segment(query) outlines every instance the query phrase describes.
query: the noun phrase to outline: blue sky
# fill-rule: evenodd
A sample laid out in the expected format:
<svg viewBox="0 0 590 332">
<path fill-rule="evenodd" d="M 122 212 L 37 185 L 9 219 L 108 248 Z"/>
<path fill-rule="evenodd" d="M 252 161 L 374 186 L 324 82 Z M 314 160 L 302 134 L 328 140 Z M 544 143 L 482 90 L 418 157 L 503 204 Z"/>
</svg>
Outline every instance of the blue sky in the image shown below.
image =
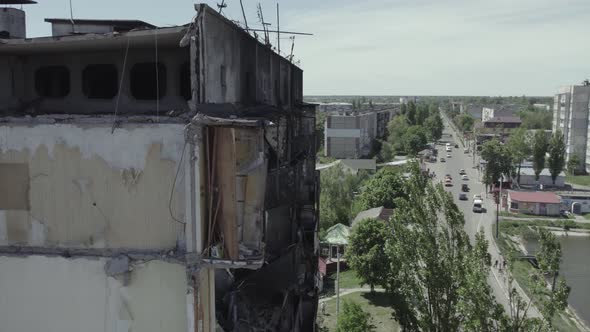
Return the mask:
<svg viewBox="0 0 590 332">
<path fill-rule="evenodd" d="M 311 95 L 552 95 L 562 85 L 578 83 L 590 76 L 590 0 L 372 0 L 368 1 L 334 0 L 281 0 L 281 29 L 315 33 L 312 37 L 296 36 L 294 53 L 304 71 L 304 94 Z M 192 0 L 73 0 L 74 18 L 99 18 L 140 19 L 159 26 L 186 24 L 195 14 Z M 50 25 L 42 20 L 47 17 L 69 17 L 69 0 L 37 0 L 40 4 L 26 6 L 28 36 L 50 35 Z M 250 26 L 260 26 L 256 13 L 256 1 L 243 0 Z M 275 26 L 276 1 L 260 0 L 266 19 Z M 226 0 L 228 7 L 225 12 L 229 18 L 242 21 L 239 0 Z M 282 49 L 290 48 L 290 41 L 284 38 L 281 42 Z M 222 0 L 203 1 L 213 6 Z"/>
</svg>

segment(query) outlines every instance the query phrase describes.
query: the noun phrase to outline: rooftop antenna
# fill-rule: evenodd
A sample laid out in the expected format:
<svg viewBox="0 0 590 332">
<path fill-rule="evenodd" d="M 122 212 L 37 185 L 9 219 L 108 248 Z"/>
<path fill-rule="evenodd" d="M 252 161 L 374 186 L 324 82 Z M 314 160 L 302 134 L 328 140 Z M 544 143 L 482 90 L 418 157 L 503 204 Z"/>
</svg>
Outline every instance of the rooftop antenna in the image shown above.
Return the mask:
<svg viewBox="0 0 590 332">
<path fill-rule="evenodd" d="M 279 9 L 279 5 L 278 1 L 276 5 L 277 7 L 277 52 L 280 56 L 280 22 Z"/>
<path fill-rule="evenodd" d="M 289 57 L 289 61 L 292 62 L 293 62 L 293 53 L 295 41 L 295 36 L 291 36 L 290 39 L 292 40 L 291 49 Z"/>
<path fill-rule="evenodd" d="M 74 20 L 73 15 L 73 11 L 72 0 L 69 0 L 70 12 L 71 19 L 72 29 L 73 34 L 76 34 L 76 29 Z"/>
<path fill-rule="evenodd" d="M 267 46 L 270 45 L 269 35 L 267 27 L 271 25 L 270 23 L 266 23 L 264 20 L 263 13 L 260 3 L 258 3 L 257 10 L 258 17 L 263 27 L 265 37 L 264 41 Z"/>
<path fill-rule="evenodd" d="M 225 4 L 225 0 L 222 0 L 221 4 L 217 4 L 217 6 L 219 9 L 219 14 L 221 14 L 224 7 L 225 9 L 227 6 L 227 4 Z"/>
</svg>

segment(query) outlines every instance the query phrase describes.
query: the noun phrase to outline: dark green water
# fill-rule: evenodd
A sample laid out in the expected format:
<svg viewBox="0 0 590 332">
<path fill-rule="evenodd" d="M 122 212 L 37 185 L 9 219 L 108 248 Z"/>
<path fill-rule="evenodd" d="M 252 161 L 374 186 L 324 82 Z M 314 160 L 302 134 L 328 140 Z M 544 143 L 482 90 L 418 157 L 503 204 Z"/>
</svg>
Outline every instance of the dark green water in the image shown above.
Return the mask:
<svg viewBox="0 0 590 332">
<path fill-rule="evenodd" d="M 590 237 L 564 236 L 559 237 L 562 249 L 562 254 L 561 273 L 566 279 L 567 283 L 571 288 L 569 299 L 569 303 L 575 310 L 581 318 L 585 320 L 587 324 L 590 323 Z M 529 241 L 526 246 L 530 255 L 535 253 L 537 246 L 536 241 Z"/>
</svg>

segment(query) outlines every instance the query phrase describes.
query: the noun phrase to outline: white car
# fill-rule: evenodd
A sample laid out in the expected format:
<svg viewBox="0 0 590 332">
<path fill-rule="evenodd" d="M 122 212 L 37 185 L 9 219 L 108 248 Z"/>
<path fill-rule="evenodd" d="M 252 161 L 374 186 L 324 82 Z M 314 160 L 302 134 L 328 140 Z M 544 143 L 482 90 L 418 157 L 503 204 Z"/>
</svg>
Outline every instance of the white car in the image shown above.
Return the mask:
<svg viewBox="0 0 590 332">
<path fill-rule="evenodd" d="M 475 201 L 476 200 L 482 200 L 482 199 L 481 195 L 477 194 L 473 196 L 473 200 Z"/>
<path fill-rule="evenodd" d="M 462 176 L 462 180 L 466 180 L 465 181 L 469 180 L 468 176 L 465 174 L 463 175 Z"/>
</svg>

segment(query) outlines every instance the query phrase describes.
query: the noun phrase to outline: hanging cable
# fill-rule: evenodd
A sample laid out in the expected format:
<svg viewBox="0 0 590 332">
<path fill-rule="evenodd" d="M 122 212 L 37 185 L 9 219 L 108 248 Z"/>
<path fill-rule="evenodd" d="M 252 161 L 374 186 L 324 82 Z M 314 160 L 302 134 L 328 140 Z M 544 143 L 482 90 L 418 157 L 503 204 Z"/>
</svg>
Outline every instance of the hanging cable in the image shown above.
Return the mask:
<svg viewBox="0 0 590 332">
<path fill-rule="evenodd" d="M 112 134 L 114 133 L 116 126 L 118 110 L 121 92 L 125 74 L 126 70 L 126 63 L 128 54 L 129 46 L 129 36 L 127 36 L 127 40 L 125 53 L 122 71 L 121 78 L 118 91 L 115 108 L 113 123 L 111 133 Z"/>
<path fill-rule="evenodd" d="M 160 95 L 159 86 L 159 73 L 158 52 L 158 29 L 156 26 L 155 31 L 155 56 L 156 62 L 155 60 L 156 80 L 156 122 L 159 122 L 159 93 Z"/>
<path fill-rule="evenodd" d="M 183 221 L 176 218 L 173 213 L 172 208 L 172 201 L 175 188 L 177 180 L 184 158 L 185 151 L 188 144 L 189 143 L 185 141 L 181 155 L 180 159 L 178 163 L 177 168 L 172 186 L 172 187 L 169 199 L 168 208 L 171 218 L 178 223 L 185 225 L 187 223 Z"/>
</svg>

